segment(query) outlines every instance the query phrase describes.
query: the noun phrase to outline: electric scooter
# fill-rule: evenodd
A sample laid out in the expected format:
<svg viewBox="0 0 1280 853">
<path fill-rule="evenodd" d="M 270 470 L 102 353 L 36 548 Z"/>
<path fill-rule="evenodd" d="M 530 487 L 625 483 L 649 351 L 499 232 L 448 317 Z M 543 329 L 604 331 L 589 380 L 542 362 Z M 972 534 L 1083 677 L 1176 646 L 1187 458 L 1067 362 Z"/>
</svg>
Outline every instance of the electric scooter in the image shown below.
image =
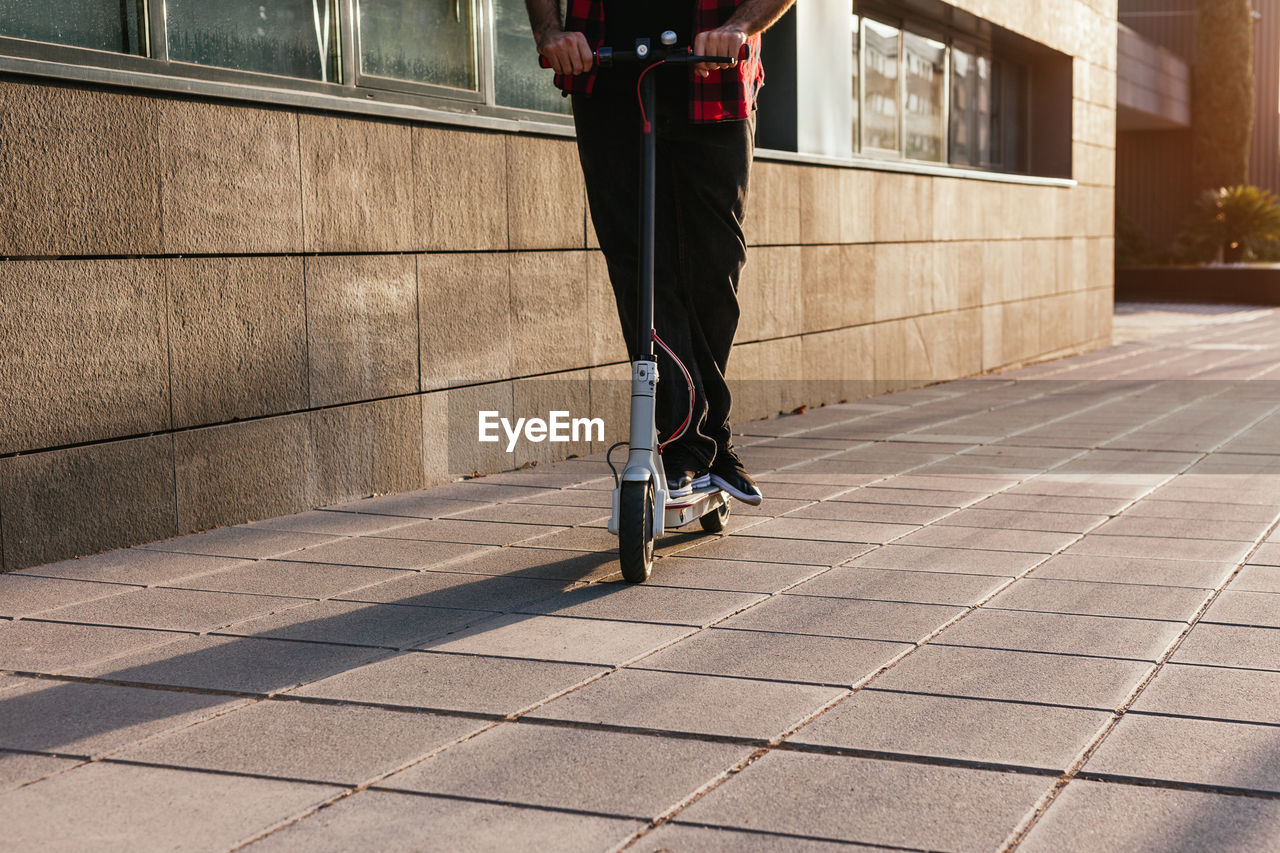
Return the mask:
<svg viewBox="0 0 1280 853">
<path fill-rule="evenodd" d="M 619 559 L 624 580 L 636 584 L 647 580 L 652 572 L 655 537 L 697 521 L 705 532 L 718 533 L 725 529 L 730 513 L 728 493 L 713 486 L 695 489 L 692 494 L 673 498 L 668 492 L 661 451 L 681 436 L 689 420 L 664 442 L 659 442 L 655 417 L 655 404 L 658 376 L 655 343 L 663 348 L 684 373 L 690 389 L 690 415 L 693 407 L 693 386 L 686 369 L 656 333 L 653 316 L 656 189 L 656 143 L 653 124 L 656 106 L 655 81 L 649 72 L 660 65 L 708 63 L 735 65 L 738 58 L 693 55 L 691 47 L 676 47 L 677 34 L 668 30 L 660 35 L 661 45 L 652 45 L 650 39 L 638 39 L 632 51 L 600 47 L 594 53 L 595 62 L 603 69 L 618 64 L 644 65 L 639 84 L 643 139 L 641 210 L 641 239 L 639 249 L 639 353 L 633 353 L 628 457 L 620 477 L 614 468 L 615 484 L 608 530 L 619 538 Z"/>
</svg>

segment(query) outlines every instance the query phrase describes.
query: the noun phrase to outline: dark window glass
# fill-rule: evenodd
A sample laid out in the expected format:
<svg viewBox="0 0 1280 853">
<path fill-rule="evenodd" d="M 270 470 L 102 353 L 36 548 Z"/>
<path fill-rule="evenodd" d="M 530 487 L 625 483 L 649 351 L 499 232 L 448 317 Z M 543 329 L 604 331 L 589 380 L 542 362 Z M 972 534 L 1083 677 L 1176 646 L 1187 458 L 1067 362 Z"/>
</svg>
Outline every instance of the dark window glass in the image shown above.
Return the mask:
<svg viewBox="0 0 1280 853">
<path fill-rule="evenodd" d="M 179 61 L 337 83 L 337 0 L 165 0 L 169 57 Z"/>
<path fill-rule="evenodd" d="M 552 83 L 552 72 L 540 67 L 538 53 L 532 36 L 524 0 L 494 0 L 495 73 L 495 95 L 498 105 L 561 113 L 569 113 L 569 102 Z"/>
<path fill-rule="evenodd" d="M 978 76 L 977 57 L 973 52 L 958 46 L 953 46 L 952 51 L 950 134 L 950 162 L 959 165 L 978 165 L 977 150 Z"/>
<path fill-rule="evenodd" d="M 0 35 L 78 47 L 138 55 L 144 52 L 145 38 L 143 34 L 145 18 L 142 0 L 0 0 Z"/>
<path fill-rule="evenodd" d="M 475 21 L 471 0 L 358 0 L 358 15 L 361 72 L 368 75 L 474 91 L 478 90 Z"/>
</svg>

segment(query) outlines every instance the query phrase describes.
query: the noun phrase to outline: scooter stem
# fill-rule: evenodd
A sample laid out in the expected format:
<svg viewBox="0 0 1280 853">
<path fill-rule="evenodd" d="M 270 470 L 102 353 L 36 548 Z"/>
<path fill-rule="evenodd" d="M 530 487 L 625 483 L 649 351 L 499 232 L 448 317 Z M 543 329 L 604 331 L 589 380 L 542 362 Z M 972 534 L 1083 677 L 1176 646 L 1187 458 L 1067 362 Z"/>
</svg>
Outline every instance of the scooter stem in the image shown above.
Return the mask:
<svg viewBox="0 0 1280 853">
<path fill-rule="evenodd" d="M 640 273 L 638 285 L 639 311 L 639 348 L 636 358 L 654 362 L 655 356 L 653 336 L 654 328 L 654 285 L 656 178 L 656 145 L 654 124 L 656 100 L 654 75 L 645 74 L 641 82 L 641 93 L 646 119 L 643 137 L 642 207 L 641 218 Z"/>
</svg>

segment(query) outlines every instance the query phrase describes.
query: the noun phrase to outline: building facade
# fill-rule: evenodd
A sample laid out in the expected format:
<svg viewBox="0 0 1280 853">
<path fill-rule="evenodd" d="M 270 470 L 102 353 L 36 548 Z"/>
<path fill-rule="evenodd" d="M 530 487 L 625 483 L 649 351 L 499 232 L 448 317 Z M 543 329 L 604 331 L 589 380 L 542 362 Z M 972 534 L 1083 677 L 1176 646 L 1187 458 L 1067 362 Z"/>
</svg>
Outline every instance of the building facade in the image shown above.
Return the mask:
<svg viewBox="0 0 1280 853">
<path fill-rule="evenodd" d="M 1183 226 L 1197 196 L 1208 187 L 1194 187 L 1188 163 L 1191 159 L 1191 72 L 1195 63 L 1196 25 L 1195 0 L 1119 0 L 1118 76 L 1117 199 L 1118 209 L 1138 226 L 1156 251 L 1169 249 Z M 1254 0 L 1254 126 L 1250 149 L 1249 183 L 1280 195 L 1280 0 Z"/>
<path fill-rule="evenodd" d="M 533 416 L 556 408 L 605 418 L 611 440 L 625 424 L 627 360 L 585 202 L 566 106 L 537 65 L 520 0 L 254 0 L 18 0 L 0 6 L 0 548 L 7 569 L 519 466 L 601 448 L 601 443 L 521 445 L 514 454 L 476 440 L 477 411 Z M 1117 30 L 1115 0 L 986 0 L 801 3 L 767 37 L 767 74 L 748 212 L 749 261 L 741 284 L 742 322 L 731 366 L 737 422 L 1084 350 L 1109 341 L 1112 300 Z"/>
</svg>

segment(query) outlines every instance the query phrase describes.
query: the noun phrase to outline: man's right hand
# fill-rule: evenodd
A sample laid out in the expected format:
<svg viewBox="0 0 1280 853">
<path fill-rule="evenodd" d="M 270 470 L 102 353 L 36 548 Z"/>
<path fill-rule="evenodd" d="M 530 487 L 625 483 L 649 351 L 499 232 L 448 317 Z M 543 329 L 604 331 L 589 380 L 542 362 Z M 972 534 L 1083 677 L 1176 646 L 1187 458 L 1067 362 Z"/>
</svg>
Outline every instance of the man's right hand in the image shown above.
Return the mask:
<svg viewBox="0 0 1280 853">
<path fill-rule="evenodd" d="M 557 29 L 541 35 L 538 40 L 538 52 L 546 58 L 556 73 L 566 75 L 576 75 L 589 71 L 593 64 L 593 53 L 584 35 L 576 31 L 563 31 Z"/>
</svg>

